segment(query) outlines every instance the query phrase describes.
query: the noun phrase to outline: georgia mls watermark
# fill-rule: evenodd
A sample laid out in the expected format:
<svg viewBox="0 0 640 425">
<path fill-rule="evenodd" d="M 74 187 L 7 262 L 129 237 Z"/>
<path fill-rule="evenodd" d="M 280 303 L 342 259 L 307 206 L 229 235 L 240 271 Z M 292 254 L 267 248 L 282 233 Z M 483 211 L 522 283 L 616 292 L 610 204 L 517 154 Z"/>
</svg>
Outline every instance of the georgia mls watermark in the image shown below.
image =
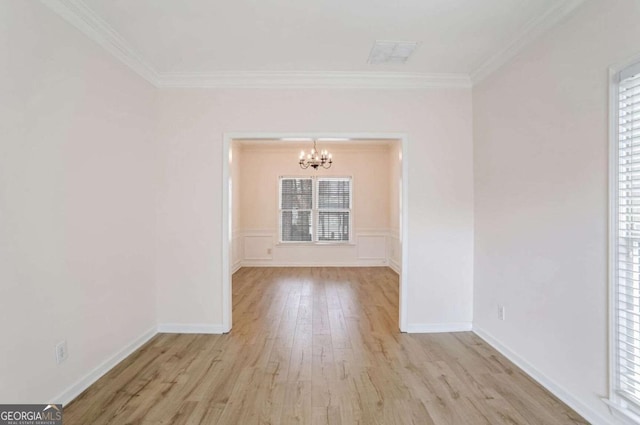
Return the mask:
<svg viewBox="0 0 640 425">
<path fill-rule="evenodd" d="M 14 404 L 0 404 L 0 425 L 62 425 L 62 420 L 63 410 L 61 404 Z"/>
</svg>

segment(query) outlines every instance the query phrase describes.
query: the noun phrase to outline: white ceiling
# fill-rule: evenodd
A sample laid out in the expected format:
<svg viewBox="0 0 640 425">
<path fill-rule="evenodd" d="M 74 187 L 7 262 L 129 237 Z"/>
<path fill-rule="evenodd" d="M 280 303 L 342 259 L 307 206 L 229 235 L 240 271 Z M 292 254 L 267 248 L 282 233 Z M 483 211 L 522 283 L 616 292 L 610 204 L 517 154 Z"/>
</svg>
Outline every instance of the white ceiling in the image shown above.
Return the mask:
<svg viewBox="0 0 640 425">
<path fill-rule="evenodd" d="M 294 72 L 391 73 L 472 75 L 485 68 L 500 55 L 505 56 L 556 22 L 575 8 L 582 0 L 225 0 L 41 0 L 83 30 L 102 44 L 116 44 L 115 55 L 135 68 L 133 60 L 147 68 L 140 72 L 163 76 L 193 74 L 264 72 Z M 406 64 L 367 64 L 367 58 L 375 40 L 394 40 L 417 41 L 419 45 Z"/>
</svg>

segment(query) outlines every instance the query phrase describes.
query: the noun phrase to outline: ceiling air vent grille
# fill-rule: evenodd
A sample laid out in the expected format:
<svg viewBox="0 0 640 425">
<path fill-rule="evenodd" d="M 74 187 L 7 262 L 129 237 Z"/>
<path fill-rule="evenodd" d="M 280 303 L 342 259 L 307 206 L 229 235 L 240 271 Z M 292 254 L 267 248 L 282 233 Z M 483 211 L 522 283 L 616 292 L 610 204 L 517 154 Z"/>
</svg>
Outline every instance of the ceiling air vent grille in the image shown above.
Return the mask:
<svg viewBox="0 0 640 425">
<path fill-rule="evenodd" d="M 383 41 L 379 40 L 375 42 L 368 59 L 368 63 L 372 64 L 393 63 L 405 63 L 413 52 L 417 46 L 418 42 L 400 41 Z"/>
</svg>

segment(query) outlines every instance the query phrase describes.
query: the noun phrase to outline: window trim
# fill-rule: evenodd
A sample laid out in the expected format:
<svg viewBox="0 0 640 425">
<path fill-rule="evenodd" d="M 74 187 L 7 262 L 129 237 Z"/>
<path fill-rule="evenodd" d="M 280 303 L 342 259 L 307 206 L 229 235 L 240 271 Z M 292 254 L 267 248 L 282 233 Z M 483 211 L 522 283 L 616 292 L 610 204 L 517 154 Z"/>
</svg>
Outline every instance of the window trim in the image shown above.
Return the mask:
<svg viewBox="0 0 640 425">
<path fill-rule="evenodd" d="M 277 188 L 278 192 L 277 197 L 277 223 L 278 235 L 276 245 L 280 245 L 293 246 L 297 245 L 304 246 L 344 246 L 355 245 L 354 238 L 354 215 L 353 211 L 354 201 L 354 177 L 347 175 L 307 176 L 309 175 L 283 175 L 278 177 L 278 181 Z M 348 179 L 350 183 L 350 196 L 349 221 L 349 239 L 346 241 L 321 241 L 317 240 L 316 228 L 320 210 L 318 207 L 318 181 L 325 178 L 330 179 Z M 311 211 L 312 221 L 311 225 L 312 237 L 312 241 L 283 241 L 282 238 L 282 191 L 281 185 L 283 179 L 310 179 L 313 181 L 312 186 L 312 207 Z M 335 210 L 338 211 L 346 211 L 344 210 Z"/>
<path fill-rule="evenodd" d="M 640 68 L 640 57 L 635 57 L 623 64 L 609 68 L 609 159 L 608 188 L 609 192 L 608 243 L 608 348 L 609 396 L 601 400 L 609 406 L 613 415 L 625 423 L 634 424 L 640 423 L 640 403 L 633 403 L 618 393 L 618 383 L 619 379 L 618 370 L 617 336 L 618 332 L 617 295 L 618 240 L 619 166 L 619 87 L 622 80 L 636 73 Z"/>
</svg>

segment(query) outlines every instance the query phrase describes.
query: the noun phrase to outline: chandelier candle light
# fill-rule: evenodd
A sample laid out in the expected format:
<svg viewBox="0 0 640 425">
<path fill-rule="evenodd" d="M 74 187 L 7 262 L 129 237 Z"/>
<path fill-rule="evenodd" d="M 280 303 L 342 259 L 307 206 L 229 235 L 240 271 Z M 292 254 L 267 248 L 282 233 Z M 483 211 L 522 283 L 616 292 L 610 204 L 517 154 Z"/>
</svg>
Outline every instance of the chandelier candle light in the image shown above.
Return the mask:
<svg viewBox="0 0 640 425">
<path fill-rule="evenodd" d="M 304 150 L 300 153 L 299 164 L 302 169 L 306 169 L 311 167 L 317 170 L 320 166 L 326 169 L 330 168 L 332 164 L 332 155 L 326 150 L 318 151 L 316 145 L 316 140 L 313 140 L 313 147 L 310 154 L 305 154 Z"/>
</svg>

